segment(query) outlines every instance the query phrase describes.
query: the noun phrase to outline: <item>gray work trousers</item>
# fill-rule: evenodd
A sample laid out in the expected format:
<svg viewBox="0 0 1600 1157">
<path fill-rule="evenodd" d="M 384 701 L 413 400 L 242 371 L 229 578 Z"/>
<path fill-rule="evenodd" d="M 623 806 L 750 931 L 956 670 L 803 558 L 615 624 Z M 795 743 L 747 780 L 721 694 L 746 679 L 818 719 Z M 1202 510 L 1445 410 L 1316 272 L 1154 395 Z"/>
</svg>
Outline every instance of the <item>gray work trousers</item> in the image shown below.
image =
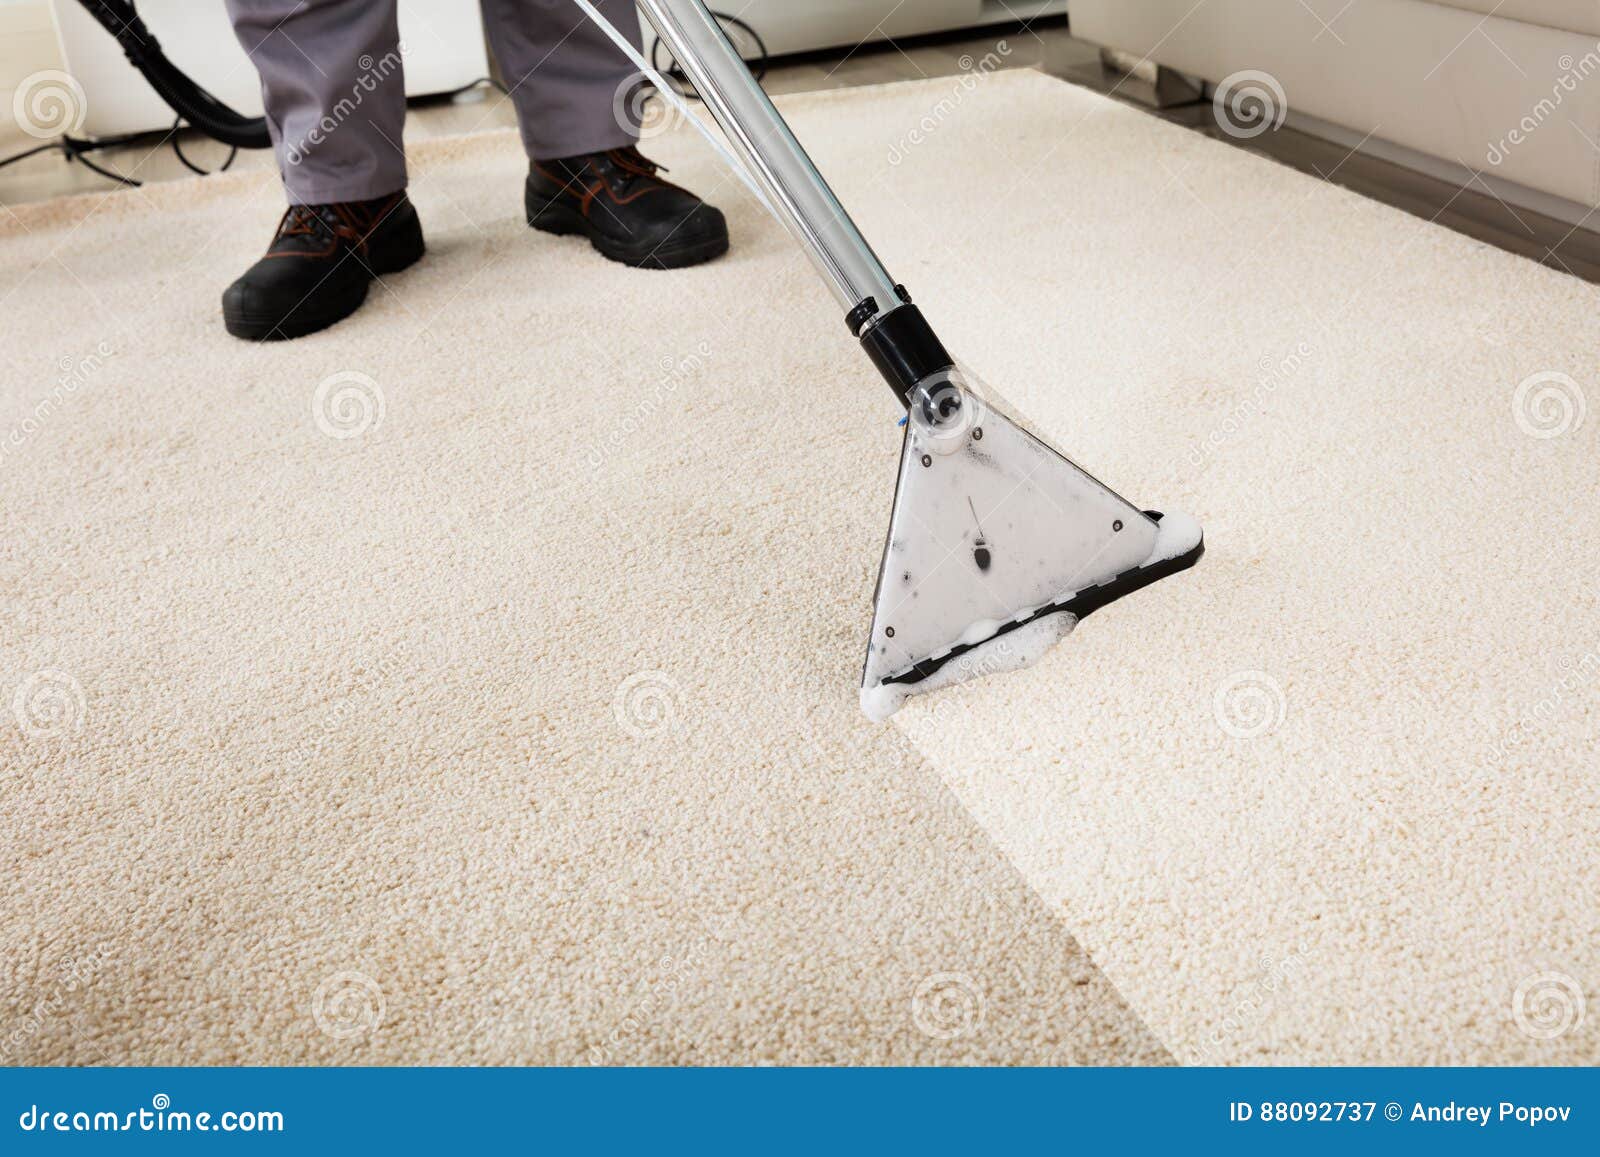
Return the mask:
<svg viewBox="0 0 1600 1157">
<path fill-rule="evenodd" d="M 268 125 L 290 202 L 304 204 L 372 199 L 405 188 L 407 178 L 402 143 L 405 94 L 395 0 L 226 0 L 235 33 L 259 72 Z M 628 94 L 636 69 L 571 0 L 480 0 L 489 44 L 511 93 L 525 150 L 534 159 L 552 159 L 628 145 L 638 139 L 637 120 Z M 641 34 L 634 0 L 594 0 L 595 7 L 637 47 Z"/>
</svg>

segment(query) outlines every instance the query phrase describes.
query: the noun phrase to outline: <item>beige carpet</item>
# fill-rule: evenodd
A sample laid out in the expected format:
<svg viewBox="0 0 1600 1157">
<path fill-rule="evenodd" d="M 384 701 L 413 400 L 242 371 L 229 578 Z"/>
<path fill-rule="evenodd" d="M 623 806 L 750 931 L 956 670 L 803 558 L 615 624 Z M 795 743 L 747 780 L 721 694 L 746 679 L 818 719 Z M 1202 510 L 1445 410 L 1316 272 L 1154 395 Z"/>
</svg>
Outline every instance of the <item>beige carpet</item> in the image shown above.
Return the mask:
<svg viewBox="0 0 1600 1157">
<path fill-rule="evenodd" d="M 1207 524 L 1201 567 L 1094 615 L 1038 668 L 930 697 L 878 729 L 858 717 L 854 686 L 897 450 L 894 413 L 803 259 L 736 187 L 723 183 L 736 251 L 706 269 L 646 278 L 519 225 L 516 150 L 508 134 L 426 145 L 414 182 L 433 252 L 344 327 L 289 347 L 242 349 L 219 331 L 217 288 L 260 247 L 276 190 L 246 176 L 24 210 L 3 227 L 0 583 L 8 598 L 0 670 L 14 716 L 0 732 L 0 860 L 10 885 L 0 933 L 0 1051 L 15 1061 L 1091 1061 L 1567 1061 L 1596 1060 L 1597 897 L 1596 414 L 1594 289 L 1044 77 L 1004 74 L 796 99 L 784 107 L 866 232 L 956 350 L 1046 433 L 1138 502 L 1184 506 Z M 715 163 L 682 131 L 651 144 L 686 185 L 715 187 Z"/>
<path fill-rule="evenodd" d="M 421 145 L 413 188 L 432 244 L 429 260 L 389 283 L 349 325 L 299 343 L 253 349 L 223 334 L 216 300 L 225 281 L 256 256 L 276 217 L 276 184 L 248 174 L 27 208 L 0 227 L 2 350 L 0 723 L 0 1062 L 1167 1063 L 1168 1055 L 904 738 L 858 716 L 855 681 L 896 454 L 895 410 L 800 256 L 748 198 L 721 187 L 738 246 L 727 261 L 670 276 L 628 271 L 520 222 L 520 155 L 512 134 Z M 796 102 L 797 124 L 833 170 L 864 170 L 882 155 L 881 129 L 930 99 L 915 88 Z M 708 191 L 719 183 L 715 160 L 685 131 L 651 145 L 683 183 Z"/>
<path fill-rule="evenodd" d="M 1205 524 L 1208 552 L 1196 569 L 1097 613 L 1036 669 L 911 706 L 896 720 L 1182 1062 L 1595 1063 L 1600 1060 L 1600 347 L 1600 292 L 1593 286 L 1083 92 L 1010 77 L 974 97 L 898 169 L 895 187 L 932 217 L 975 194 L 970 172 L 1008 155 L 1028 191 L 923 254 L 928 268 L 903 272 L 937 321 L 1021 411 L 1137 502 L 1185 508 Z M 892 236 L 891 254 L 912 253 L 910 225 Z"/>
</svg>

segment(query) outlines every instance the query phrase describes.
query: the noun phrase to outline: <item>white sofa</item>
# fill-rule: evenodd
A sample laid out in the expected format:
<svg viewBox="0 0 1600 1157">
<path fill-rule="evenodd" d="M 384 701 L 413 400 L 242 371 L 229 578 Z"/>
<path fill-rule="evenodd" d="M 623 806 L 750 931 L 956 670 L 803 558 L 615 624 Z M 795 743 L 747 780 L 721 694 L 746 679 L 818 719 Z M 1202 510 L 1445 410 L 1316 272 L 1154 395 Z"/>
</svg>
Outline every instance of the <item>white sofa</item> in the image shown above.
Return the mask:
<svg viewBox="0 0 1600 1157">
<path fill-rule="evenodd" d="M 886 40 L 1036 18 L 1068 11 L 1068 0 L 801 0 L 741 0 L 731 5 L 707 0 L 708 8 L 736 14 L 759 33 L 772 56 L 831 48 L 846 48 Z M 655 40 L 648 21 L 642 22 L 647 44 Z"/>
<path fill-rule="evenodd" d="M 1216 86 L 1245 69 L 1269 73 L 1283 90 L 1290 124 L 1364 149 L 1462 184 L 1474 169 L 1504 198 L 1576 223 L 1600 205 L 1600 0 L 1204 0 L 1071 0 L 1072 33 L 1081 39 L 1152 61 Z M 1600 227 L 1600 212 L 1585 222 Z"/>
</svg>

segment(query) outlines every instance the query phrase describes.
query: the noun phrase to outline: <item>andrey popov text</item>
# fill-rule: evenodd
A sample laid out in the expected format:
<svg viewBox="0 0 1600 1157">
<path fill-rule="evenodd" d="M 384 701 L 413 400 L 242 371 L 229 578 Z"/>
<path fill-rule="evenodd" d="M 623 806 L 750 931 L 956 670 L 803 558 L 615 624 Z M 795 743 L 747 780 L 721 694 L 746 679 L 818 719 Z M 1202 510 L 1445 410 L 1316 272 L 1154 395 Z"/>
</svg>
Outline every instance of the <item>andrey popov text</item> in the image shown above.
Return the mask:
<svg viewBox="0 0 1600 1157">
<path fill-rule="evenodd" d="M 1494 1104 L 1464 1104 L 1451 1101 L 1440 1104 L 1413 1102 L 1409 1108 L 1393 1100 L 1381 1107 L 1374 1101 L 1280 1101 L 1229 1102 L 1230 1122 L 1289 1123 L 1363 1123 L 1375 1120 L 1392 1123 L 1457 1124 L 1485 1127 L 1491 1124 L 1518 1124 L 1530 1127 L 1568 1122 L 1571 1118 L 1571 1105 L 1528 1105 L 1505 1101 Z"/>
</svg>

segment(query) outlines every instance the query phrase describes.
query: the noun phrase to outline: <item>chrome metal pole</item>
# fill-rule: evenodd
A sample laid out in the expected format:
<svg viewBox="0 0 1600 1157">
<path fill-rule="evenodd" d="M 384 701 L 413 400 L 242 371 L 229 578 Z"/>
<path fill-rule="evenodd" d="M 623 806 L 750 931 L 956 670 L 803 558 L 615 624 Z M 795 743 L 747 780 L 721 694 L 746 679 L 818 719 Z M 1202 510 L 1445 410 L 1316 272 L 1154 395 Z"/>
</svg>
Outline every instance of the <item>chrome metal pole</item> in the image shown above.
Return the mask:
<svg viewBox="0 0 1600 1157">
<path fill-rule="evenodd" d="M 734 154 L 766 194 L 770 209 L 803 247 L 848 314 L 870 296 L 876 305 L 867 317 L 879 317 L 901 306 L 895 283 L 852 221 L 715 19 L 700 0 L 639 0 L 639 5 L 666 44 L 729 142 Z"/>
</svg>

